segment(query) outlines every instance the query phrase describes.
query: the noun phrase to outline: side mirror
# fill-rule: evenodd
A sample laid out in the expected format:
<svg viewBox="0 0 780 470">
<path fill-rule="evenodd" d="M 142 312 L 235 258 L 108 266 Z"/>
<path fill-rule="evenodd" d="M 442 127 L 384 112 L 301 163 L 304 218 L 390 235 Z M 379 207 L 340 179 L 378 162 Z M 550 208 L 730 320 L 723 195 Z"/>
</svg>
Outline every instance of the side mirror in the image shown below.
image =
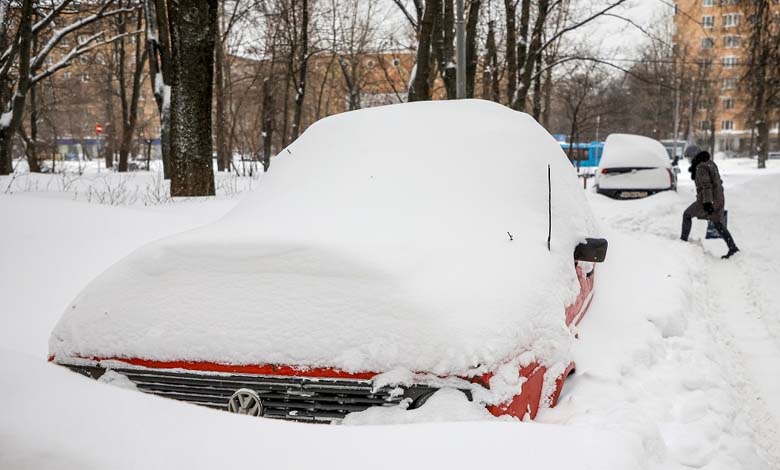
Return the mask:
<svg viewBox="0 0 780 470">
<path fill-rule="evenodd" d="M 587 238 L 585 243 L 581 243 L 576 246 L 574 252 L 574 256 L 575 260 L 589 262 L 602 262 L 605 260 L 608 247 L 608 243 L 606 239 L 596 238 Z"/>
</svg>

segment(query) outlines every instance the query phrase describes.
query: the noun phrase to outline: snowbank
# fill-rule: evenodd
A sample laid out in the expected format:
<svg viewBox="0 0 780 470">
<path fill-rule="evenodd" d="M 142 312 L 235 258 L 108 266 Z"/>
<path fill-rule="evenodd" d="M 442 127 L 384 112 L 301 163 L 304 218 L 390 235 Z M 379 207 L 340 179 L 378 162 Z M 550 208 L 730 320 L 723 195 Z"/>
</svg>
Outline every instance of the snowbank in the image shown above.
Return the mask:
<svg viewBox="0 0 780 470">
<path fill-rule="evenodd" d="M 564 324 L 564 309 L 579 293 L 571 255 L 576 244 L 594 233 L 593 220 L 571 165 L 554 139 L 529 116 L 490 102 L 471 101 L 402 104 L 347 113 L 319 121 L 278 157 L 263 184 L 220 222 L 143 247 L 98 277 L 68 307 L 50 339 L 50 352 L 58 357 L 138 357 L 143 359 L 209 361 L 237 364 L 275 363 L 381 372 L 396 368 L 445 374 L 468 374 L 494 367 L 530 349 L 543 364 L 568 363 L 571 336 Z M 547 165 L 552 169 L 553 251 L 547 252 Z"/>
<path fill-rule="evenodd" d="M 7 403 L 0 421 L 0 468 L 19 469 L 55 468 L 60 470 L 161 468 L 180 469 L 255 468 L 261 459 L 264 467 L 295 470 L 307 468 L 371 469 L 426 468 L 456 469 L 477 468 L 513 468 L 520 463 L 536 468 L 578 468 L 586 461 L 593 469 L 638 470 L 644 468 L 641 448 L 633 438 L 616 431 L 511 422 L 474 422 L 362 427 L 342 426 L 319 426 L 235 415 L 104 385 L 44 362 L 0 349 L 0 397 Z"/>
</svg>

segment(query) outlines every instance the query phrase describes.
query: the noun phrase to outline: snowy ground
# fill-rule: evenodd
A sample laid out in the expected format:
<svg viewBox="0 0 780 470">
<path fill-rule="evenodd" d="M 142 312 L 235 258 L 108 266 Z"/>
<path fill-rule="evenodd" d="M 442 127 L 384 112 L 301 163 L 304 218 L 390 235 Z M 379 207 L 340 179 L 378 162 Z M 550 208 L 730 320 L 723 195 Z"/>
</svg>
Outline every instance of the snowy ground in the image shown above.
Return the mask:
<svg viewBox="0 0 780 470">
<path fill-rule="evenodd" d="M 48 336 L 64 307 L 90 279 L 145 242 L 216 220 L 236 204 L 242 191 L 263 181 L 239 179 L 214 200 L 148 204 L 140 194 L 134 201 L 99 204 L 98 183 L 105 177 L 88 172 L 67 187 L 56 187 L 59 176 L 0 177 L 0 403 L 0 468 L 231 468 L 263 461 L 278 467 L 396 468 L 400 466 L 442 468 L 549 468 L 682 469 L 780 469 L 780 302 L 772 296 L 780 280 L 780 246 L 776 243 L 780 222 L 780 164 L 759 173 L 753 160 L 718 161 L 724 174 L 730 228 L 743 252 L 729 262 L 718 259 L 726 247 L 719 241 L 703 241 L 704 223 L 695 224 L 691 244 L 678 241 L 680 214 L 693 197 L 693 186 L 684 171 L 679 191 L 636 201 L 614 201 L 589 192 L 588 197 L 610 240 L 608 260 L 598 271 L 597 291 L 590 311 L 581 324 L 576 348 L 577 374 L 568 381 L 558 408 L 541 412 L 535 424 L 491 420 L 456 394 L 443 392 L 419 410 L 355 418 L 354 423 L 432 421 L 428 423 L 363 426 L 316 426 L 236 416 L 145 395 L 90 381 L 46 362 Z M 142 195 L 155 176 L 142 172 L 131 177 Z M 121 177 L 112 175 L 106 184 L 113 189 Z M 90 199 L 83 196 L 91 184 L 95 192 Z"/>
</svg>

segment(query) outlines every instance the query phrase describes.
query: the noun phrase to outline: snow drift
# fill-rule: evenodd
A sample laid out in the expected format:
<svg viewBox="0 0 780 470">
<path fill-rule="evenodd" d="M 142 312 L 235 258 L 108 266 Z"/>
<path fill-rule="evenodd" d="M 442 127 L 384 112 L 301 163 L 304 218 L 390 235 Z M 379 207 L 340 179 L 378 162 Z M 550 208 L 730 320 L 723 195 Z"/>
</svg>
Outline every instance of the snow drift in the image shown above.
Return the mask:
<svg viewBox="0 0 780 470">
<path fill-rule="evenodd" d="M 397 368 L 441 374 L 472 374 L 523 355 L 544 364 L 568 363 L 571 337 L 564 323 L 564 308 L 574 300 L 579 289 L 572 258 L 575 245 L 594 232 L 594 223 L 573 169 L 555 140 L 529 116 L 486 101 L 407 103 L 341 114 L 316 123 L 276 158 L 262 185 L 219 222 L 144 246 L 100 275 L 70 304 L 50 337 L 50 354 L 61 357 L 210 361 L 233 364 L 288 364 L 303 367 L 334 367 L 352 372 L 365 371 L 382 372 Z M 552 251 L 547 252 L 547 165 L 552 171 Z"/>
</svg>

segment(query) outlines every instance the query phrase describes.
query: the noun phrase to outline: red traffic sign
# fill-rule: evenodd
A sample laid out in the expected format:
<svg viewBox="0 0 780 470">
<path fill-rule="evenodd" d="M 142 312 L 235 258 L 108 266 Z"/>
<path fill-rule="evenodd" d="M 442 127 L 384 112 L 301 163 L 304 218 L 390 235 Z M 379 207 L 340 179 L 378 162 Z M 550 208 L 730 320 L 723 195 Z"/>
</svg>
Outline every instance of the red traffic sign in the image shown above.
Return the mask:
<svg viewBox="0 0 780 470">
<path fill-rule="evenodd" d="M 103 128 L 101 124 L 96 124 L 95 126 L 95 130 L 97 134 L 102 134 L 103 130 Z"/>
</svg>

